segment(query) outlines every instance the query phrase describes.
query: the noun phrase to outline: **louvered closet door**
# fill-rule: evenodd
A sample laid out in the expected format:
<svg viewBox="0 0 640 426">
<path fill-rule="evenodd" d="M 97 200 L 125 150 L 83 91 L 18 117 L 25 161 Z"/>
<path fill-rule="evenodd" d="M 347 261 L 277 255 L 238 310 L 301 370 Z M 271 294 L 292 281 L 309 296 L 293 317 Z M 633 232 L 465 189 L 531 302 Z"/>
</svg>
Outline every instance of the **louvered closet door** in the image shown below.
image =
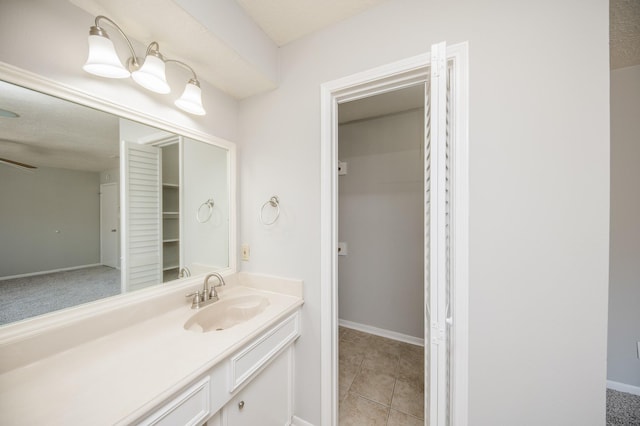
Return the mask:
<svg viewBox="0 0 640 426">
<path fill-rule="evenodd" d="M 432 45 L 431 54 L 430 78 L 425 93 L 425 309 L 426 313 L 425 342 L 425 418 L 429 419 L 428 424 L 432 426 L 447 426 L 451 424 L 451 341 L 452 314 L 451 310 L 450 239 L 450 209 L 450 114 L 448 78 L 448 70 L 446 58 L 446 43 Z"/>
<path fill-rule="evenodd" d="M 161 150 L 155 147 L 122 141 L 121 154 L 123 158 L 123 178 L 124 191 L 122 215 L 123 233 L 123 253 L 122 286 L 123 292 L 135 290 L 162 282 L 162 230 L 161 211 L 162 201 L 161 190 L 162 174 L 161 170 L 162 158 Z"/>
</svg>

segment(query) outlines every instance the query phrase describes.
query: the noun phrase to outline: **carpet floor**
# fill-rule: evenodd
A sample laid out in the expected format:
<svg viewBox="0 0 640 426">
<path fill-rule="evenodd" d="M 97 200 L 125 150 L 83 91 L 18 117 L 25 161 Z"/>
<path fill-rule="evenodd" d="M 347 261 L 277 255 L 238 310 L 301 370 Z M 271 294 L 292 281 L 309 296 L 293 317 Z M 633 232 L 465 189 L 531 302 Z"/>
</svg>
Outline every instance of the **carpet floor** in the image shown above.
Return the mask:
<svg viewBox="0 0 640 426">
<path fill-rule="evenodd" d="M 606 416 L 607 426 L 640 426 L 640 396 L 609 389 L 607 389 L 607 405 Z"/>
<path fill-rule="evenodd" d="M 0 281 L 0 325 L 24 319 L 115 295 L 120 294 L 120 271 L 106 266 L 98 266 L 86 268 L 28 277 L 18 278 Z"/>
</svg>

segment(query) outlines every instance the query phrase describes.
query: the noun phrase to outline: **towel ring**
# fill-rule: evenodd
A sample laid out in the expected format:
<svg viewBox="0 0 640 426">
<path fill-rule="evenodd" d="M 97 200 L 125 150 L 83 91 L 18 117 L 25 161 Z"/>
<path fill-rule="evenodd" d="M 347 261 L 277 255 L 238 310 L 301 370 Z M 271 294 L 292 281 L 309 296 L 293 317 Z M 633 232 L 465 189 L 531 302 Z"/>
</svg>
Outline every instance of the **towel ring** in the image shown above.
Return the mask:
<svg viewBox="0 0 640 426">
<path fill-rule="evenodd" d="M 196 214 L 196 218 L 199 223 L 203 223 L 207 222 L 211 218 L 213 211 L 214 203 L 213 199 L 208 199 L 208 200 L 202 203 L 197 210 Z M 202 216 L 201 213 L 203 207 L 208 207 L 208 208 Z"/>
<path fill-rule="evenodd" d="M 272 196 L 268 201 L 263 204 L 260 210 L 259 219 L 262 224 L 266 225 L 270 225 L 274 224 L 277 220 L 280 214 L 279 199 L 277 196 Z M 275 216 L 272 220 L 268 222 L 264 220 L 264 214 L 265 208 L 269 205 L 277 209 L 275 215 Z"/>
</svg>

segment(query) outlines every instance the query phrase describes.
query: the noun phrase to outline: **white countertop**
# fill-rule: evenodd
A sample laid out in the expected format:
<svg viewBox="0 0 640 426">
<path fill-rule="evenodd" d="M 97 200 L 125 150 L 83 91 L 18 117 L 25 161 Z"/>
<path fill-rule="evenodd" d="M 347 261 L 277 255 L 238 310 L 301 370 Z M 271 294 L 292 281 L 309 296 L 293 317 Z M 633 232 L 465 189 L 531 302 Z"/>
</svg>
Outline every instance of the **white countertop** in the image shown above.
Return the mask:
<svg viewBox="0 0 640 426">
<path fill-rule="evenodd" d="M 129 424 L 247 343 L 261 332 L 302 305 L 301 291 L 296 295 L 266 291 L 267 284 L 261 288 L 238 286 L 225 288 L 220 292 L 221 300 L 248 294 L 261 294 L 268 298 L 270 303 L 263 312 L 251 319 L 226 330 L 203 333 L 184 330 L 183 325 L 196 312 L 182 302 L 178 307 L 90 341 L 0 374 L 0 425 L 98 425 Z"/>
</svg>

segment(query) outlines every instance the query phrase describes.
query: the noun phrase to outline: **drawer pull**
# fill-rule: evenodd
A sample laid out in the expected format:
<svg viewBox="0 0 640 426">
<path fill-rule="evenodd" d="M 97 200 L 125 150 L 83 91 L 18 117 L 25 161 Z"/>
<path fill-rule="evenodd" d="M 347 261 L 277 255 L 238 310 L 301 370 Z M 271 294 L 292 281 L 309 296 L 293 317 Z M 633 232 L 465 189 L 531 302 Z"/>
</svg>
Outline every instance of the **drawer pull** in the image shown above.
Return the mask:
<svg viewBox="0 0 640 426">
<path fill-rule="evenodd" d="M 238 407 L 241 411 L 244 407 L 245 403 L 244 401 L 240 401 L 238 404 Z"/>
</svg>

